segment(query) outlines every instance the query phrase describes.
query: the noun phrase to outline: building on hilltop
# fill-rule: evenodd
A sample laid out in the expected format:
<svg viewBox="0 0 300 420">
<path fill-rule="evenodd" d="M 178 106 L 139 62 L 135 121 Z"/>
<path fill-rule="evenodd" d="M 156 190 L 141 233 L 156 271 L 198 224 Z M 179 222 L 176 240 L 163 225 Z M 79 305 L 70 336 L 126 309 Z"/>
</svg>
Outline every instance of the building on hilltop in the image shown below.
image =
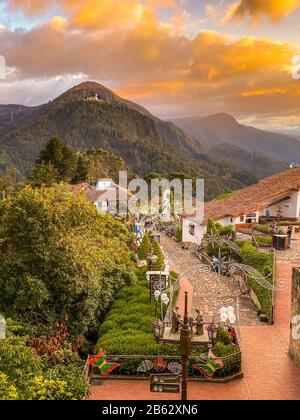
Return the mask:
<svg viewBox="0 0 300 420">
<path fill-rule="evenodd" d="M 87 101 L 95 102 L 100 101 L 100 98 L 99 98 L 97 93 L 93 93 L 89 96 L 86 96 L 85 99 Z"/>
</svg>

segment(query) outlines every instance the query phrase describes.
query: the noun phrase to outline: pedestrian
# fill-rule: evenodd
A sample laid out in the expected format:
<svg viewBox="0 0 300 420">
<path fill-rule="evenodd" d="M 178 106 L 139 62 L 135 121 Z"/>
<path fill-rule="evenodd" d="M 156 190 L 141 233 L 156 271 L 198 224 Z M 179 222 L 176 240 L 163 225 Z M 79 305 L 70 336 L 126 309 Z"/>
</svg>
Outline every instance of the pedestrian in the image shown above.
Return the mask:
<svg viewBox="0 0 300 420">
<path fill-rule="evenodd" d="M 287 233 L 289 240 L 289 247 L 291 244 L 293 229 L 291 225 L 289 226 L 288 227 Z"/>
</svg>

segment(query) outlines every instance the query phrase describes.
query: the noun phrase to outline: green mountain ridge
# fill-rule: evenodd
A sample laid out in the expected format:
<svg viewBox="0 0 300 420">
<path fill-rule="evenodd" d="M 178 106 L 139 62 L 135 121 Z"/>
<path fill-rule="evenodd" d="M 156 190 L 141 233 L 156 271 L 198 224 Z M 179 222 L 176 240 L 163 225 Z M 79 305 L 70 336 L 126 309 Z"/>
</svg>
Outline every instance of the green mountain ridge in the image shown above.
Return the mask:
<svg viewBox="0 0 300 420">
<path fill-rule="evenodd" d="M 300 140 L 295 136 L 261 130 L 253 127 L 240 124 L 233 116 L 225 113 L 220 113 L 201 117 L 190 117 L 174 119 L 171 121 L 187 133 L 202 142 L 204 142 L 211 146 L 218 146 L 225 143 L 234 147 L 238 147 L 247 151 L 252 154 L 258 153 L 274 161 L 280 162 L 286 165 L 292 162 L 300 164 Z"/>
<path fill-rule="evenodd" d="M 256 177 L 250 169 L 216 156 L 216 152 L 212 153 L 208 145 L 185 133 L 171 122 L 161 120 L 139 105 L 121 98 L 108 89 L 94 82 L 85 82 L 69 90 L 51 102 L 34 108 L 19 107 L 16 105 L 0 106 L 0 119 L 1 123 L 0 136 L 1 151 L 0 156 L 0 172 L 11 166 L 16 166 L 24 176 L 29 175 L 34 161 L 51 137 L 58 136 L 64 144 L 76 151 L 81 150 L 102 149 L 121 157 L 133 172 L 143 177 L 153 171 L 164 175 L 178 172 L 192 178 L 206 178 L 206 197 L 211 198 L 224 192 L 240 188 L 255 182 Z M 98 93 L 99 101 L 90 101 L 85 98 Z"/>
</svg>

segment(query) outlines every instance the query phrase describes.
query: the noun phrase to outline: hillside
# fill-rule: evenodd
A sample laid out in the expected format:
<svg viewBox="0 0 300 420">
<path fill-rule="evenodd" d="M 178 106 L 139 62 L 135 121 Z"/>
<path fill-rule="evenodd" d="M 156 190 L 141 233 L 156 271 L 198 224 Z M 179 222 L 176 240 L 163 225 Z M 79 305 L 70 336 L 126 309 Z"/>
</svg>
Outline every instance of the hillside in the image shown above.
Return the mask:
<svg viewBox="0 0 300 420">
<path fill-rule="evenodd" d="M 143 177 L 151 172 L 157 172 L 166 176 L 170 173 L 180 172 L 191 178 L 206 178 L 206 197 L 210 198 L 230 190 L 237 189 L 255 182 L 257 176 L 233 162 L 227 162 L 216 161 L 210 154 L 209 147 L 204 143 L 186 134 L 172 123 L 163 121 L 150 114 L 147 110 L 140 106 L 117 96 L 111 91 L 100 85 L 93 82 L 86 82 L 74 87 L 50 103 L 33 108 L 20 107 L 16 106 L 2 107 L 2 120 L 3 128 L 0 137 L 1 150 L 0 163 L 0 172 L 10 166 L 16 166 L 24 176 L 30 174 L 31 167 L 39 153 L 52 136 L 59 136 L 63 142 L 74 150 L 86 150 L 102 148 L 122 158 L 133 172 Z M 98 94 L 99 101 L 94 102 L 84 99 L 94 93 Z M 11 116 L 13 111 L 13 122 Z"/>
<path fill-rule="evenodd" d="M 210 145 L 215 146 L 225 143 L 244 149 L 251 153 L 258 153 L 274 160 L 282 162 L 286 164 L 293 162 L 300 164 L 300 141 L 295 137 L 261 130 L 251 127 L 239 124 L 231 115 L 225 114 L 215 114 L 205 117 L 192 117 L 173 120 L 176 125 L 195 138 Z"/>
</svg>

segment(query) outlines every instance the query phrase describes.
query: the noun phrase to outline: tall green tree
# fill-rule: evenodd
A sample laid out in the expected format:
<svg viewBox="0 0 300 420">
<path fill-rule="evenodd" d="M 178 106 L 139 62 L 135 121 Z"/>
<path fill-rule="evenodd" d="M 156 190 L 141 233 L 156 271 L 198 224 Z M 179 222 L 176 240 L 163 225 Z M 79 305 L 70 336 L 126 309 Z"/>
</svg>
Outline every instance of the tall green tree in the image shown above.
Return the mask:
<svg viewBox="0 0 300 420">
<path fill-rule="evenodd" d="M 76 167 L 74 175 L 72 182 L 74 184 L 85 182 L 88 180 L 89 166 L 89 161 L 86 154 L 80 152 L 77 156 L 77 160 Z"/>
<path fill-rule="evenodd" d="M 49 163 L 41 162 L 43 163 L 36 164 L 33 168 L 32 172 L 32 176 L 30 177 L 30 181 L 33 186 L 36 187 L 50 187 L 52 186 L 61 180 L 61 177 L 58 170 L 53 164 L 54 163 L 48 162 Z"/>
<path fill-rule="evenodd" d="M 54 168 L 59 172 L 60 180 L 65 181 L 69 181 L 73 178 L 76 166 L 76 156 L 72 149 L 62 144 L 58 137 L 53 137 L 46 145 L 44 149 L 41 152 L 36 162 L 37 165 L 44 164 L 52 164 Z"/>
<path fill-rule="evenodd" d="M 34 189 L 28 186 L 4 202 L 1 207 L 0 218 L 0 310 L 7 316 L 16 317 L 30 324 L 37 325 L 50 325 L 59 320 L 63 320 L 71 333 L 75 336 L 86 332 L 93 324 L 97 323 L 97 316 L 108 308 L 116 290 L 133 280 L 131 254 L 129 249 L 130 235 L 124 226 L 109 216 L 100 216 L 93 205 L 87 202 L 84 197 L 71 194 L 68 186 L 58 186 L 51 188 Z"/>
</svg>

